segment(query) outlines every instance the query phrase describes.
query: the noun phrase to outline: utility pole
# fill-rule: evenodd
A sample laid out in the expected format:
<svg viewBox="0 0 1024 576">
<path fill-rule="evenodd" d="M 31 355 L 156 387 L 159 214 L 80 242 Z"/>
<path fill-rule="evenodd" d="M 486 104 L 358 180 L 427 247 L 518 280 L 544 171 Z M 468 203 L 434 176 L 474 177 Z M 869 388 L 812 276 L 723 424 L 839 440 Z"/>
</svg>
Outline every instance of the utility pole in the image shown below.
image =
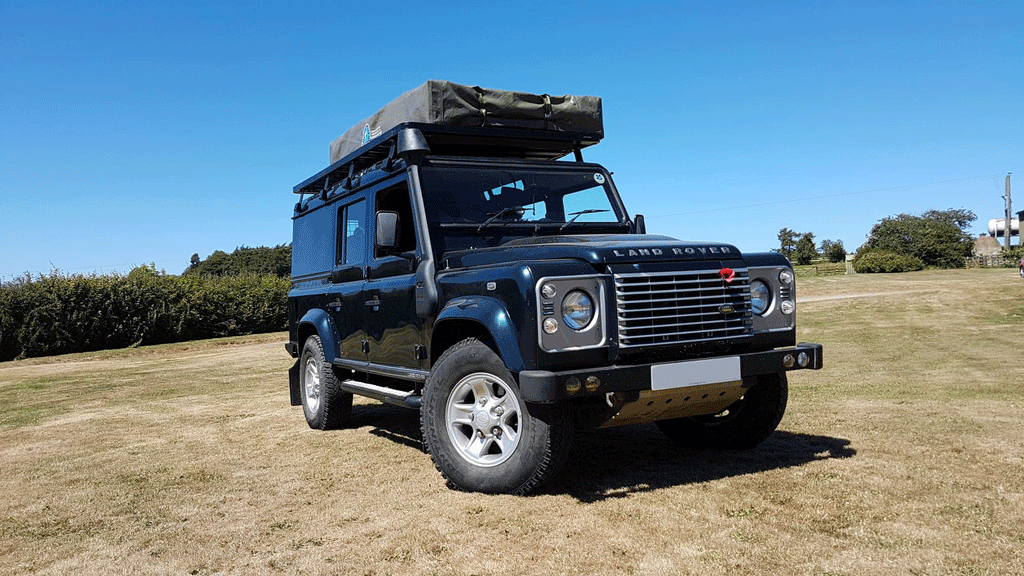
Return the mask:
<svg viewBox="0 0 1024 576">
<path fill-rule="evenodd" d="M 1005 179 L 1005 193 L 1004 197 L 1006 205 L 1005 210 L 1005 224 L 1004 235 L 1005 249 L 1010 250 L 1011 226 L 1012 213 L 1011 209 L 1012 205 L 1011 198 L 1011 192 L 1010 181 L 1011 175 L 1009 172 Z"/>
</svg>

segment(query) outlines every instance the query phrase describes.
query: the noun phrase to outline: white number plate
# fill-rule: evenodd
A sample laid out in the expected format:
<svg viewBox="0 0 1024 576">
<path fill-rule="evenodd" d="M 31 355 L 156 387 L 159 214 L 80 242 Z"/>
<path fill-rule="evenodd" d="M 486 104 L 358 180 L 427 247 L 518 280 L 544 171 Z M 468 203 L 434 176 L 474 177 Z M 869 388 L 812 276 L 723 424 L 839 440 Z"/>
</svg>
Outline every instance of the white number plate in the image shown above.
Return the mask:
<svg viewBox="0 0 1024 576">
<path fill-rule="evenodd" d="M 651 378 L 652 390 L 663 390 L 727 382 L 741 381 L 740 357 L 724 357 L 656 365 L 651 366 Z"/>
</svg>

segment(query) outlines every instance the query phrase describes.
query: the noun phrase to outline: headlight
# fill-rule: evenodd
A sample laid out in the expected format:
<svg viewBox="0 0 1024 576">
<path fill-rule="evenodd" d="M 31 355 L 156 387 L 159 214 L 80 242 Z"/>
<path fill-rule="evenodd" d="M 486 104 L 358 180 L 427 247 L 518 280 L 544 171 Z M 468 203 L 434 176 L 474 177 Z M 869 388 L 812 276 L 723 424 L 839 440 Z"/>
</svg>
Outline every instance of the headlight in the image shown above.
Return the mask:
<svg viewBox="0 0 1024 576">
<path fill-rule="evenodd" d="M 574 330 L 579 331 L 589 326 L 594 317 L 594 308 L 593 299 L 585 292 L 581 290 L 572 290 L 565 297 L 562 302 L 562 318 L 564 323 L 570 328 Z"/>
<path fill-rule="evenodd" d="M 596 348 L 606 345 L 605 310 L 600 306 L 605 297 L 606 276 L 593 274 L 588 276 L 578 275 L 540 278 L 535 288 L 537 303 L 537 329 L 539 346 L 546 352 L 558 352 Z"/>
<path fill-rule="evenodd" d="M 767 285 L 762 280 L 755 280 L 750 283 L 751 303 L 753 314 L 762 315 L 768 309 L 771 302 L 771 293 Z"/>
</svg>

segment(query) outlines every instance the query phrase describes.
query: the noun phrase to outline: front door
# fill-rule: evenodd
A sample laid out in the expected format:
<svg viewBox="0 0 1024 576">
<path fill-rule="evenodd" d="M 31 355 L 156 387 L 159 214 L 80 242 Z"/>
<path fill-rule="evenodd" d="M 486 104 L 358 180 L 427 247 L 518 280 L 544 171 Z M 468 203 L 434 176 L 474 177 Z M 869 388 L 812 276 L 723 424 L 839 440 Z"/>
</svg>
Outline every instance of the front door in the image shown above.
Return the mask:
<svg viewBox="0 0 1024 576">
<path fill-rule="evenodd" d="M 399 234 L 397 251 L 403 255 L 388 255 L 371 246 L 367 281 L 363 287 L 366 336 L 369 344 L 369 363 L 404 368 L 420 368 L 424 359 L 423 336 L 423 320 L 417 316 L 415 301 L 415 262 L 412 257 L 416 250 L 416 238 L 408 187 L 404 180 L 399 183 L 384 187 L 375 194 L 375 211 L 391 211 L 399 213 Z"/>
</svg>

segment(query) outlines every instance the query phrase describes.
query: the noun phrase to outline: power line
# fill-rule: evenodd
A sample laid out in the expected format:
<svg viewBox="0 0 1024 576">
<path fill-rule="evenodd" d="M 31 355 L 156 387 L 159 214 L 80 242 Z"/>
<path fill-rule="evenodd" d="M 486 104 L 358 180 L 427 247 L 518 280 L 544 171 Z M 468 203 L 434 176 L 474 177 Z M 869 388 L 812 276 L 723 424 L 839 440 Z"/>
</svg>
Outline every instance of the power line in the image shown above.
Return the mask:
<svg viewBox="0 0 1024 576">
<path fill-rule="evenodd" d="M 919 188 L 923 188 L 936 185 L 954 183 L 994 177 L 1000 174 L 984 175 L 936 181 L 927 184 L 907 185 L 872 189 L 841 193 L 779 200 L 775 201 L 708 209 L 696 211 L 651 215 L 646 218 L 672 217 L 676 216 L 702 214 L 714 212 L 727 211 L 760 207 L 807 201 L 881 192 L 886 192 Z"/>
</svg>

